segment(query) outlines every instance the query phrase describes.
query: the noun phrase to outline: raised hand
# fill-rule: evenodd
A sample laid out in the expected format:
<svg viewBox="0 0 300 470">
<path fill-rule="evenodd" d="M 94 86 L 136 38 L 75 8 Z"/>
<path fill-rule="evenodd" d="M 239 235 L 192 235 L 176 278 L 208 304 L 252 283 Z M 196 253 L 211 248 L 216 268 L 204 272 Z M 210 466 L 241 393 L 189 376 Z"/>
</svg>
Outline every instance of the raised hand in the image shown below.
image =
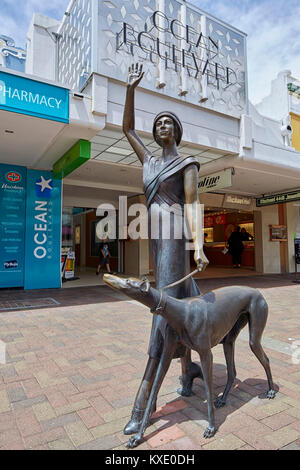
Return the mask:
<svg viewBox="0 0 300 470">
<path fill-rule="evenodd" d="M 142 79 L 144 75 L 143 69 L 143 65 L 141 64 L 140 66 L 137 62 L 136 64 L 132 64 L 129 68 L 128 73 L 128 86 L 132 88 L 136 88 L 138 86 Z"/>
</svg>

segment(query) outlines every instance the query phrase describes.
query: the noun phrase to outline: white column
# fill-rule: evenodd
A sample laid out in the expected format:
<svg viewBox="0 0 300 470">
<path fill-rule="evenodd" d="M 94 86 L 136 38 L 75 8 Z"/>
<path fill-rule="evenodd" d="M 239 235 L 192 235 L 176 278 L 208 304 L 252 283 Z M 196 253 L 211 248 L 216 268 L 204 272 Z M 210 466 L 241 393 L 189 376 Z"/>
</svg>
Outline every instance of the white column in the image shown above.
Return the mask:
<svg viewBox="0 0 300 470">
<path fill-rule="evenodd" d="M 207 101 L 208 97 L 207 86 L 207 77 L 206 72 L 203 76 L 201 72 L 200 73 L 201 89 L 201 93 L 199 99 L 200 102 L 204 102 Z M 201 15 L 200 28 L 200 33 L 201 31 L 204 38 L 203 43 L 203 45 L 206 39 L 207 35 L 207 19 L 205 15 Z M 204 66 L 209 57 L 205 47 L 204 47 L 202 48 L 201 49 L 201 57 L 202 63 L 201 61 L 202 66 L 202 70 Z"/>
<path fill-rule="evenodd" d="M 186 69 L 185 67 L 181 67 L 181 83 L 179 91 L 179 95 L 184 96 L 188 93 L 187 78 L 188 80 Z M 186 17 L 186 13 L 187 11 L 186 4 L 181 5 L 180 14 L 180 20 L 183 26 L 180 27 L 180 37 L 185 38 L 185 27 L 183 27 L 187 24 Z M 186 47 L 187 43 L 185 39 L 180 39 L 180 47 L 181 51 L 186 49 Z"/>
<path fill-rule="evenodd" d="M 161 88 L 165 87 L 166 83 L 165 72 L 165 61 L 158 56 L 158 69 L 157 88 Z M 159 14 L 158 20 L 159 30 L 158 37 L 160 41 L 161 44 L 165 44 L 165 32 L 161 30 L 163 30 L 165 25 L 164 22 L 164 18 L 160 15 Z M 158 10 L 163 13 L 165 13 L 165 0 L 158 0 Z"/>
</svg>

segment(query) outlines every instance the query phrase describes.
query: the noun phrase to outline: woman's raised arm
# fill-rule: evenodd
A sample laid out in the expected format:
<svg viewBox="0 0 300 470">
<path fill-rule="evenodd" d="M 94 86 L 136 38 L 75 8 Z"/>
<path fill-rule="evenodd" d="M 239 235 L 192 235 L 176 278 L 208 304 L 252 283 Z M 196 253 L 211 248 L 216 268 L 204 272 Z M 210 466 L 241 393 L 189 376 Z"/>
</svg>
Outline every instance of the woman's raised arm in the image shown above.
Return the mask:
<svg viewBox="0 0 300 470">
<path fill-rule="evenodd" d="M 134 100 L 135 90 L 141 81 L 144 75 L 143 70 L 143 66 L 138 64 L 134 65 L 134 63 L 129 69 L 128 77 L 128 81 L 124 111 L 123 120 L 123 131 L 132 147 L 143 165 L 145 156 L 150 153 L 141 140 L 137 134 L 135 130 L 135 105 Z"/>
</svg>

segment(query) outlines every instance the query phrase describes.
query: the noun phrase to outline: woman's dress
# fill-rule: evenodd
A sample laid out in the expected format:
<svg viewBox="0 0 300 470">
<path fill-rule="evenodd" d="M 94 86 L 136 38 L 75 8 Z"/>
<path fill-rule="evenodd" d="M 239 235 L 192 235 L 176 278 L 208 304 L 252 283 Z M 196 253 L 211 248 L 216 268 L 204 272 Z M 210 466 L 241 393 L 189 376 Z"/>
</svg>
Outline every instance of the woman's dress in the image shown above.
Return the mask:
<svg viewBox="0 0 300 470">
<path fill-rule="evenodd" d="M 190 261 L 190 252 L 187 245 L 190 241 L 186 236 L 184 228 L 184 210 L 185 202 L 184 179 L 184 170 L 190 165 L 196 165 L 199 170 L 199 162 L 193 157 L 178 157 L 163 163 L 161 159 L 151 155 L 145 158 L 143 170 L 144 189 L 148 208 L 148 229 L 150 257 L 154 272 L 157 289 L 160 289 L 183 278 L 191 272 Z M 164 334 L 167 323 L 160 315 L 154 315 L 148 353 L 150 357 L 157 358 L 161 356 Z M 199 290 L 194 280 L 190 278 L 184 282 L 167 290 L 167 294 L 179 299 L 199 295 Z M 173 357 L 180 357 L 184 355 L 185 348 L 180 346 Z"/>
</svg>

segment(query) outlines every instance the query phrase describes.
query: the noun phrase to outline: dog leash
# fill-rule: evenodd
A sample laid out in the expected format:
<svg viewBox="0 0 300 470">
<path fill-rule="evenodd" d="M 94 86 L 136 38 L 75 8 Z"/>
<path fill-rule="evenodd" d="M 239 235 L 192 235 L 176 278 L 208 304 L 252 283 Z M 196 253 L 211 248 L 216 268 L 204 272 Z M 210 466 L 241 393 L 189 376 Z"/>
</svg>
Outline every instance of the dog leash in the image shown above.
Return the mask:
<svg viewBox="0 0 300 470">
<path fill-rule="evenodd" d="M 166 303 L 166 295 L 164 291 L 168 289 L 176 286 L 184 282 L 202 270 L 203 265 L 201 263 L 195 270 L 179 280 L 162 288 L 160 294 L 160 299 L 158 305 L 150 310 L 152 314 L 164 310 Z"/>
</svg>

